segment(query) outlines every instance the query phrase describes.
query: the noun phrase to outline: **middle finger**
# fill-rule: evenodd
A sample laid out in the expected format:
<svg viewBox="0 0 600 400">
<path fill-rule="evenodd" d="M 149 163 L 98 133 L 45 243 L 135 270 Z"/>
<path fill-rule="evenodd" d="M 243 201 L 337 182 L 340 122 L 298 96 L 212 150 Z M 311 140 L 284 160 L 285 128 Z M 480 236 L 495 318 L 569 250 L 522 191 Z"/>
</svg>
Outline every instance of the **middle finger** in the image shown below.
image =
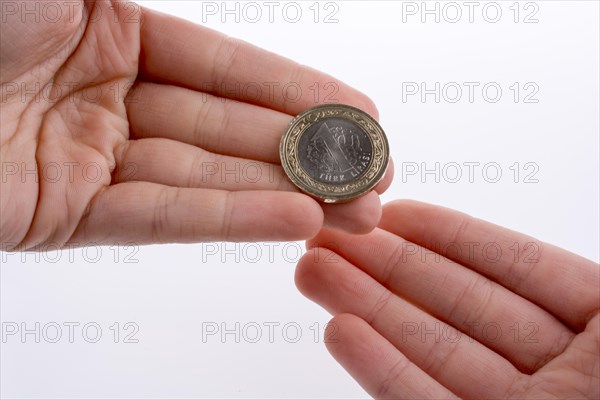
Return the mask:
<svg viewBox="0 0 600 400">
<path fill-rule="evenodd" d="M 216 153 L 269 162 L 279 162 L 279 143 L 281 136 L 292 117 L 283 113 L 254 105 L 174 86 L 168 85 L 139 82 L 129 94 L 126 101 L 128 114 L 131 124 L 132 138 L 142 138 L 159 137 L 172 139 L 197 146 Z"/>
</svg>

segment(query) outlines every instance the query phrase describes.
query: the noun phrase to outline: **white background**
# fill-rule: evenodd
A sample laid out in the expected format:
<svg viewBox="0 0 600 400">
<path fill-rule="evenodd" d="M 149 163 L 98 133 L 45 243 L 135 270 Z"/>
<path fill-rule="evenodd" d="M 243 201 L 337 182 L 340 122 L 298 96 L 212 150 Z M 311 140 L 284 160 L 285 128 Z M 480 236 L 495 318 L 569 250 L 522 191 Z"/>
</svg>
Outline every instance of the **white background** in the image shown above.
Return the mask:
<svg viewBox="0 0 600 400">
<path fill-rule="evenodd" d="M 521 1 L 519 22 L 514 23 L 513 1 L 499 3 L 503 15 L 497 23 L 487 22 L 482 14 L 484 1 L 475 10 L 473 24 L 468 21 L 468 10 L 461 1 L 462 19 L 452 24 L 442 16 L 437 24 L 431 14 L 423 24 L 420 14 L 402 16 L 403 1 L 339 1 L 333 6 L 317 5 L 321 12 L 314 23 L 313 1 L 299 3 L 303 16 L 297 24 L 284 20 L 282 1 L 269 24 L 267 7 L 258 2 L 264 14 L 258 23 L 235 22 L 235 15 L 203 15 L 201 1 L 151 1 L 145 5 L 215 28 L 334 75 L 371 96 L 378 106 L 396 165 L 396 180 L 382 199 L 410 198 L 445 205 L 517 230 L 598 261 L 599 225 L 599 7 L 597 1 L 537 1 L 526 7 Z M 57 253 L 17 255 L 3 254 L 1 273 L 1 322 L 26 323 L 29 329 L 55 322 L 64 328 L 59 343 L 9 336 L 1 346 L 1 396 L 7 398 L 360 398 L 369 397 L 327 353 L 320 334 L 315 343 L 314 328 L 322 329 L 330 316 L 298 293 L 293 282 L 294 269 L 302 243 L 270 245 L 169 245 L 127 249 L 104 248 Z M 458 103 L 448 102 L 456 94 L 451 90 L 436 103 L 433 95 L 402 97 L 406 84 L 426 82 L 428 88 L 453 82 L 479 82 L 470 103 L 466 85 Z M 96 344 L 85 342 L 81 328 L 92 321 L 102 328 L 102 337 Z M 240 342 L 236 343 L 234 334 L 203 337 L 211 322 L 235 331 L 239 322 Z M 432 169 L 440 162 L 441 177 L 401 174 L 415 165 Z M 492 81 L 503 89 L 498 103 L 484 99 L 481 87 Z M 136 343 L 123 343 L 127 321 L 137 324 Z M 495 169 L 482 173 L 483 164 L 499 165 L 502 177 L 494 184 Z M 472 183 L 464 162 L 479 162 Z M 536 103 L 524 103 L 523 98 L 537 84 Z M 456 171 L 450 163 L 463 164 L 462 179 L 452 184 Z M 77 322 L 73 343 L 69 343 L 67 322 Z M 512 84 L 520 84 L 521 98 L 515 104 Z M 245 339 L 256 337 L 255 323 L 263 329 L 257 344 Z M 537 6 L 536 23 L 522 22 Z M 323 23 L 325 16 L 335 10 L 336 23 Z M 114 342 L 114 322 L 120 323 L 118 343 Z M 268 323 L 276 324 L 270 343 Z M 446 19 L 454 19 L 454 10 L 446 9 Z M 515 162 L 521 171 L 515 181 Z M 303 331 L 294 344 L 298 326 Z M 92 327 L 87 337 L 96 336 Z"/>
</svg>

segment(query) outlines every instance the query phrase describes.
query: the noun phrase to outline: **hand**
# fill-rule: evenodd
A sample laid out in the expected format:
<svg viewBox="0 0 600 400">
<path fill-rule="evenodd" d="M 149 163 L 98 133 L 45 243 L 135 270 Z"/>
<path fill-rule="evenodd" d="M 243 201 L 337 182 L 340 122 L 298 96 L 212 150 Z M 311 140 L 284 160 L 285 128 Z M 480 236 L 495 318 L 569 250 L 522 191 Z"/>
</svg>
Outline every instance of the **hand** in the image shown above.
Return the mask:
<svg viewBox="0 0 600 400">
<path fill-rule="evenodd" d="M 384 206 L 380 228 L 365 236 L 354 236 L 326 229 L 307 244 L 311 249 L 300 261 L 296 276 L 297 285 L 302 292 L 335 315 L 326 333 L 327 348 L 342 365 L 372 396 L 379 398 L 533 398 L 600 398 L 600 266 L 588 260 L 532 238 L 451 210 L 410 201 L 399 201 Z"/>
<path fill-rule="evenodd" d="M 315 82 L 323 93 L 330 93 L 332 84 L 339 89 L 336 100 L 358 106 L 377 118 L 377 110 L 366 96 L 328 76 L 242 42 L 185 21 L 141 8 L 134 3 L 82 0 L 75 6 L 72 2 L 54 3 L 51 10 L 42 2 L 4 2 L 1 28 L 2 128 L 0 137 L 2 165 L 0 241 L 4 248 L 26 249 L 50 243 L 56 246 L 84 244 L 192 242 L 215 240 L 295 240 L 313 237 L 324 224 L 353 232 L 365 232 L 374 228 L 382 212 L 377 194 L 390 186 L 391 174 L 369 195 L 346 205 L 324 206 L 296 191 L 277 164 L 279 139 L 293 115 L 315 105 Z M 281 89 L 290 82 L 293 86 L 287 96 Z M 22 13 L 20 7 L 39 11 L 33 13 Z M 293 90 L 299 86 L 302 91 L 299 100 Z"/>
</svg>

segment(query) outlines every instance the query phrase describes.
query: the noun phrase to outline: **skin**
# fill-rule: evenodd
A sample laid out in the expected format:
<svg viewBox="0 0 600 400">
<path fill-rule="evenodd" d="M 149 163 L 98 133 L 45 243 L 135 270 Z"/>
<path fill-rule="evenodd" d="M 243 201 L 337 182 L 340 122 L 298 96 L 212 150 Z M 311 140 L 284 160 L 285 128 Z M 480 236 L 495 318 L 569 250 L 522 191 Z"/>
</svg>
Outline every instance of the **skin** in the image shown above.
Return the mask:
<svg viewBox="0 0 600 400">
<path fill-rule="evenodd" d="M 377 118 L 377 110 L 369 98 L 332 77 L 201 26 L 122 2 L 83 0 L 77 4 L 59 1 L 60 13 L 48 9 L 37 22 L 30 16 L 22 20 L 20 10 L 4 10 L 0 56 L 2 121 L 0 137 L 2 163 L 0 237 L 4 249 L 31 249 L 65 245 L 186 242 L 215 241 L 301 240 L 314 236 L 324 225 L 360 234 L 374 229 L 382 214 L 378 195 L 388 187 L 392 178 L 392 167 L 375 191 L 353 202 L 341 205 L 323 205 L 296 190 L 285 177 L 277 156 L 280 137 L 293 116 L 316 104 L 310 87 L 317 82 L 322 93 L 330 93 L 331 81 L 338 85 L 337 101 L 359 107 Z M 294 103 L 285 98 L 281 88 L 291 82 L 300 86 L 304 95 Z M 263 87 L 266 93 L 259 97 L 251 90 L 230 91 L 238 87 Z M 266 91 L 266 83 L 276 85 L 272 95 Z"/>
<path fill-rule="evenodd" d="M 1 108 L 0 154 L 2 163 L 0 237 L 2 249 L 29 249 L 42 245 L 187 242 L 214 240 L 296 240 L 310 238 L 327 225 L 309 244 L 310 249 L 297 268 L 297 283 L 302 292 L 335 314 L 327 343 L 334 356 L 372 396 L 384 398 L 504 397 L 511 398 L 599 398 L 599 267 L 592 262 L 524 236 L 444 209 L 407 201 L 386 206 L 380 228 L 362 237 L 348 234 L 370 232 L 382 215 L 378 196 L 392 181 L 392 168 L 373 193 L 346 205 L 325 206 L 291 188 L 277 163 L 279 137 L 294 115 L 315 105 L 310 88 L 316 81 L 323 93 L 331 82 L 338 84 L 337 100 L 363 109 L 377 118 L 377 109 L 366 96 L 331 77 L 252 46 L 182 20 L 123 3 L 83 1 L 76 5 L 58 2 L 64 18 L 21 21 L 19 13 L 2 15 L 0 52 Z M 491 265 L 486 260 L 442 252 L 439 260 L 421 259 L 419 253 L 445 242 L 470 243 L 477 241 L 500 242 L 505 256 Z M 307 95 L 291 103 L 279 92 L 257 99 L 226 91 L 237 83 L 297 83 Z M 207 173 L 201 167 L 218 165 L 229 170 L 259 163 L 266 167 L 258 181 Z M 540 258 L 533 262 L 521 253 L 515 263 L 510 245 L 536 242 Z M 494 322 L 504 333 L 492 339 L 480 327 Z M 415 330 L 441 328 L 442 339 Z M 86 164 L 95 168 L 81 173 Z"/>
<path fill-rule="evenodd" d="M 299 262 L 295 282 L 304 294 L 335 315 L 325 333 L 326 345 L 336 360 L 375 398 L 492 398 L 531 399 L 600 398 L 600 268 L 596 263 L 527 236 L 449 209 L 411 201 L 396 201 L 385 206 L 379 227 L 367 235 L 357 235 L 326 229 L 308 243 L 309 251 Z"/>
</svg>

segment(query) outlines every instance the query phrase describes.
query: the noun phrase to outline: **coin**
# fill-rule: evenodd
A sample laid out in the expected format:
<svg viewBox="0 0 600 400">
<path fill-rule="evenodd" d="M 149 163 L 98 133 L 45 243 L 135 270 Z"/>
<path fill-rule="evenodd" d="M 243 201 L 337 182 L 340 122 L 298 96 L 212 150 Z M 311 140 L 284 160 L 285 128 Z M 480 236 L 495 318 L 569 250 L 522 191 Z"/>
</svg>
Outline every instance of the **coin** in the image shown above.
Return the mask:
<svg viewBox="0 0 600 400">
<path fill-rule="evenodd" d="M 346 202 L 357 198 L 372 190 L 383 177 L 387 169 L 389 158 L 389 145 L 385 134 L 378 122 L 365 112 L 352 106 L 340 104 L 325 104 L 306 110 L 293 119 L 282 136 L 280 144 L 280 155 L 282 166 L 288 177 L 300 190 L 326 203 Z"/>
</svg>

